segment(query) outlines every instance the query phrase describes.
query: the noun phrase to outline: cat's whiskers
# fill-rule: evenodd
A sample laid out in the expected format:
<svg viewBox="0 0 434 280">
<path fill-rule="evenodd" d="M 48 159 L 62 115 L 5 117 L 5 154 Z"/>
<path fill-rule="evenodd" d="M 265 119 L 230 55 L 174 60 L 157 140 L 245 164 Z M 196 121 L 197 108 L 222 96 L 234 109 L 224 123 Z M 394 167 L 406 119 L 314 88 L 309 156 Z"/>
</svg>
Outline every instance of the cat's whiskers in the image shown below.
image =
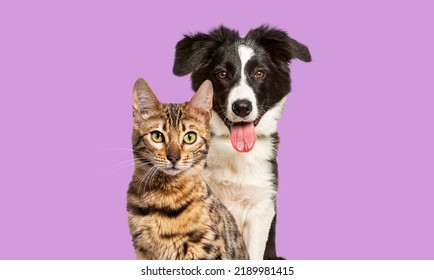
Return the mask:
<svg viewBox="0 0 434 280">
<path fill-rule="evenodd" d="M 133 167 L 135 163 L 139 162 L 138 159 L 146 160 L 145 158 L 139 157 L 135 158 L 131 157 L 130 158 L 124 159 L 109 166 L 104 169 L 110 174 L 115 173 L 121 170 L 128 168 Z M 130 153 L 135 153 L 133 152 L 139 153 L 143 153 L 143 151 L 137 151 L 133 149 L 123 148 L 106 148 L 100 150 L 109 150 L 114 151 L 112 150 L 126 151 Z"/>
<path fill-rule="evenodd" d="M 143 175 L 139 181 L 137 186 L 138 192 L 138 197 L 142 196 L 141 195 L 141 192 L 142 188 L 146 193 L 147 184 L 153 180 L 149 180 L 154 176 L 158 169 L 158 167 L 154 165 Z"/>
<path fill-rule="evenodd" d="M 134 152 L 141 152 L 139 151 L 134 149 L 128 148 L 104 148 L 106 149 L 101 149 L 101 151 L 119 151 Z"/>
<path fill-rule="evenodd" d="M 135 151 L 133 149 L 129 148 L 119 148 L 113 147 L 115 148 L 107 148 L 103 150 L 114 150 L 129 151 Z"/>
<path fill-rule="evenodd" d="M 138 169 L 139 169 L 150 164 L 150 162 L 145 159 L 140 160 L 136 159 L 135 158 L 134 164 L 135 162 L 134 167 Z"/>
<path fill-rule="evenodd" d="M 159 167 L 156 165 L 151 173 L 146 179 L 144 186 L 145 191 L 146 191 L 146 187 L 150 186 L 154 180 L 154 179 L 159 171 L 160 171 L 160 167 Z"/>
<path fill-rule="evenodd" d="M 142 167 L 149 164 L 150 162 L 146 159 L 148 158 L 141 157 L 138 157 L 126 160 L 125 160 L 116 164 L 111 167 L 108 168 L 108 170 L 113 169 L 111 172 L 112 173 L 131 167 Z"/>
<path fill-rule="evenodd" d="M 198 109 L 209 114 L 212 107 L 211 81 L 202 92 L 203 96 L 194 98 L 187 104 L 160 104 L 150 90 L 146 90 L 147 84 L 142 80 L 137 81 L 133 93 L 133 113 L 138 112 L 142 114 L 140 120 L 135 113 L 135 121 L 142 123 L 133 127 L 133 147 L 137 150 L 133 151 L 135 170 L 127 195 L 127 205 L 131 235 L 138 259 L 248 259 L 248 252 L 244 242 L 231 215 L 210 190 L 202 176 L 204 166 L 211 136 L 208 120 L 195 113 Z M 127 160 L 116 164 L 115 168 L 132 162 Z M 193 133 L 194 137 L 190 135 L 186 138 L 187 133 Z"/>
<path fill-rule="evenodd" d="M 125 161 L 122 163 L 115 164 L 118 166 L 112 166 L 106 169 L 109 174 L 112 174 L 128 168 L 131 168 L 135 166 L 134 162 L 139 162 L 135 159 L 130 159 L 129 161 Z"/>
<path fill-rule="evenodd" d="M 129 163 L 133 163 L 137 160 L 133 158 L 129 158 L 124 160 L 123 160 L 112 165 L 107 168 L 107 170 L 110 170 L 115 168 L 126 164 L 126 163 L 131 164 Z"/>
</svg>

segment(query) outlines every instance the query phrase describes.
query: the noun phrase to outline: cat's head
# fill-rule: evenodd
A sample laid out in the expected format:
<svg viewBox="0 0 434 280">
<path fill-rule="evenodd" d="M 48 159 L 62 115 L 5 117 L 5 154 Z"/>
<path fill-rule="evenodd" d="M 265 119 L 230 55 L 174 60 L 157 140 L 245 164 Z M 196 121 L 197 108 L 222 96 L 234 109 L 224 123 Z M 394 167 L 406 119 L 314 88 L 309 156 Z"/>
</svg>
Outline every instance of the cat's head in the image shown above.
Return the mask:
<svg viewBox="0 0 434 280">
<path fill-rule="evenodd" d="M 212 102 L 213 90 L 211 82 L 208 80 L 203 83 L 189 102 L 178 104 L 164 104 L 159 101 L 148 84 L 144 79 L 139 78 L 134 85 L 133 94 L 133 114 L 134 118 L 133 135 L 133 149 L 136 162 L 136 168 L 143 166 L 151 167 L 164 172 L 170 175 L 175 175 L 191 168 L 196 165 L 202 166 L 206 157 L 211 137 L 209 124 L 212 113 Z"/>
</svg>

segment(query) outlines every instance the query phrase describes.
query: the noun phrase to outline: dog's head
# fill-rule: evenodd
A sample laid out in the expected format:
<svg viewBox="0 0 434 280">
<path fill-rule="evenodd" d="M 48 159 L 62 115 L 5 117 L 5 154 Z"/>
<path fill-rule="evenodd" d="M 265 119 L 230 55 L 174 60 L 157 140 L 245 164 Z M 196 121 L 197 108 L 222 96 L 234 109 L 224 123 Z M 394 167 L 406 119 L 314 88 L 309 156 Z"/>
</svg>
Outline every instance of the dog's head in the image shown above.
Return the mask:
<svg viewBox="0 0 434 280">
<path fill-rule="evenodd" d="M 213 110 L 216 114 L 215 121 L 220 123 L 219 129 L 213 129 L 213 133 L 218 133 L 222 135 L 230 135 L 232 144 L 237 151 L 247 152 L 252 149 L 257 135 L 268 135 L 275 132 L 276 122 L 283 108 L 285 97 L 291 89 L 289 62 L 293 59 L 299 59 L 306 62 L 311 61 L 310 52 L 306 46 L 289 37 L 284 31 L 264 25 L 249 31 L 244 38 L 240 37 L 238 31 L 221 26 L 206 34 L 202 33 L 187 35 L 177 43 L 173 71 L 175 75 L 181 76 L 192 73 L 192 86 L 195 91 L 207 79 L 211 80 L 214 88 Z"/>
</svg>

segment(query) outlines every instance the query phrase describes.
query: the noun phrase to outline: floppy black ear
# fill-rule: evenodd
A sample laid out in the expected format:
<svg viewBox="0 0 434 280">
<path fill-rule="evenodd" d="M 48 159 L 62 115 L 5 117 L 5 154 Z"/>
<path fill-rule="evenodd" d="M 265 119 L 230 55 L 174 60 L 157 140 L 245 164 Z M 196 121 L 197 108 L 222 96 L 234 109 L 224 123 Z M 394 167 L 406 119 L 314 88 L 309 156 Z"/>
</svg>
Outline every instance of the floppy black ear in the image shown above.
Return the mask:
<svg viewBox="0 0 434 280">
<path fill-rule="evenodd" d="M 304 45 L 293 39 L 284 31 L 276 28 L 272 28 L 267 25 L 263 25 L 255 29 L 250 30 L 246 36 L 246 41 L 254 41 L 258 42 L 270 53 L 272 58 L 278 58 L 287 62 L 289 62 L 293 59 L 298 59 L 305 62 L 311 62 L 311 55 L 308 48 Z"/>
<path fill-rule="evenodd" d="M 175 60 L 173 68 L 173 73 L 178 76 L 183 76 L 188 74 L 192 72 L 199 66 L 204 59 L 208 52 L 208 50 L 214 46 L 214 42 L 212 38 L 207 34 L 202 33 L 198 33 L 194 35 L 185 35 L 183 39 L 178 42 L 176 46 Z"/>
<path fill-rule="evenodd" d="M 184 76 L 194 71 L 202 65 L 206 65 L 211 59 L 218 47 L 226 42 L 238 40 L 239 36 L 237 31 L 229 29 L 223 26 L 219 26 L 208 33 L 210 34 L 200 33 L 192 34 L 183 36 L 185 37 L 176 44 L 175 60 L 173 68 L 173 73 L 178 76 Z"/>
</svg>

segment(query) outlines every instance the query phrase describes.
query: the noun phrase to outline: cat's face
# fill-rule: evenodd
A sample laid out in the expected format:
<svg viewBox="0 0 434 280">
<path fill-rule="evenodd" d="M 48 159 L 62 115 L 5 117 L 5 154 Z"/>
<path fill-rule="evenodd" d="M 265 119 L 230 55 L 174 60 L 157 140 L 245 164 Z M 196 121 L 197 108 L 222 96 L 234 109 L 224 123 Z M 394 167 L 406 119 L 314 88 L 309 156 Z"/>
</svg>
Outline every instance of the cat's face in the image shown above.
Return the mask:
<svg viewBox="0 0 434 280">
<path fill-rule="evenodd" d="M 133 148 L 136 161 L 136 167 L 143 165 L 147 165 L 155 170 L 160 170 L 169 175 L 175 175 L 186 170 L 198 164 L 203 164 L 207 154 L 210 140 L 210 133 L 209 122 L 211 114 L 212 102 L 212 86 L 207 83 L 197 92 L 190 102 L 182 104 L 164 104 L 160 103 L 153 93 L 149 86 L 143 79 L 139 79 L 135 85 L 133 95 L 133 113 L 134 117 L 133 136 Z"/>
<path fill-rule="evenodd" d="M 208 126 L 205 122 L 198 117 L 193 116 L 185 109 L 185 105 L 172 104 L 162 105 L 162 109 L 156 112 L 150 117 L 136 123 L 134 127 L 139 138 L 134 148 L 135 151 L 139 151 L 138 156 L 138 162 L 148 161 L 154 166 L 168 174 L 173 175 L 186 170 L 195 164 L 202 162 L 205 158 L 207 153 L 207 147 L 210 140 L 210 134 Z"/>
</svg>

